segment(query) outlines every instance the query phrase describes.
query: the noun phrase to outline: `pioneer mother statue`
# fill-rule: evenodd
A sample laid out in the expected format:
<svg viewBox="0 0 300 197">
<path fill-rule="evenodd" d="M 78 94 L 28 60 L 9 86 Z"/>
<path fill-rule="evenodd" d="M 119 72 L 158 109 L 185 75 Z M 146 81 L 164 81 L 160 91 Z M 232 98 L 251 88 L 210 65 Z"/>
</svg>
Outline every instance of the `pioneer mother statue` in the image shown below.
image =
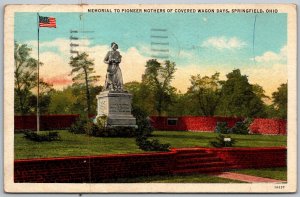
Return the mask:
<svg viewBox="0 0 300 197">
<path fill-rule="evenodd" d="M 111 48 L 112 50 L 108 52 L 104 59 L 104 63 L 108 64 L 106 77 L 104 89 L 106 90 L 115 91 L 123 91 L 123 81 L 121 69 L 120 70 L 119 64 L 121 61 L 122 56 L 120 54 L 118 50 L 117 52 L 118 46 L 115 42 L 112 42 L 111 44 Z"/>
</svg>

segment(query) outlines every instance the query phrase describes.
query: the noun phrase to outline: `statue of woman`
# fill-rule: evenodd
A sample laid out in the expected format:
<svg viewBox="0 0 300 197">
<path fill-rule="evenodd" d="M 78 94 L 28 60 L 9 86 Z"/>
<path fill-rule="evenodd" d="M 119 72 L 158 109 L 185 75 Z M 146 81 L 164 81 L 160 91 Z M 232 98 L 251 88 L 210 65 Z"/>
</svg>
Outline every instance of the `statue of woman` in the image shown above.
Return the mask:
<svg viewBox="0 0 300 197">
<path fill-rule="evenodd" d="M 118 46 L 115 42 L 114 42 L 111 43 L 111 48 L 112 50 L 108 52 L 104 59 L 104 63 L 108 64 L 107 72 L 106 77 L 104 89 L 106 90 L 119 91 L 123 91 L 123 80 L 121 70 L 119 66 L 119 64 L 121 61 L 122 56 L 120 54 L 118 50 L 117 52 Z"/>
</svg>

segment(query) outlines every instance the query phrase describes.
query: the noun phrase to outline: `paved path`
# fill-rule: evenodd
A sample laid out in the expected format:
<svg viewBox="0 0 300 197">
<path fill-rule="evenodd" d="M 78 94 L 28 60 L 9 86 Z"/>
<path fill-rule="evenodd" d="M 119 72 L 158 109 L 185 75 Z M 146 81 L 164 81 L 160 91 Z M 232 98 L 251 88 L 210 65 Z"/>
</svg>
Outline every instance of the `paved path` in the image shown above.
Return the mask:
<svg viewBox="0 0 300 197">
<path fill-rule="evenodd" d="M 287 181 L 273 179 L 260 177 L 249 175 L 242 174 L 230 172 L 225 172 L 218 174 L 215 176 L 228 179 L 237 180 L 245 182 L 270 182 L 274 183 L 278 182 L 279 183 L 285 182 Z"/>
</svg>

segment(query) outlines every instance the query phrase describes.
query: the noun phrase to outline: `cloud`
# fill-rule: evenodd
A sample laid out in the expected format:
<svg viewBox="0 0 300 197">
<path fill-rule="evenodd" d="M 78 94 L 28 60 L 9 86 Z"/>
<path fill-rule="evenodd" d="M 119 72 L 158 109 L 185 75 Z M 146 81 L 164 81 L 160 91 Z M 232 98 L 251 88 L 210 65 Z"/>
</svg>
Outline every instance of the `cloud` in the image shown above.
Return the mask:
<svg viewBox="0 0 300 197">
<path fill-rule="evenodd" d="M 235 37 L 228 38 L 224 36 L 220 37 L 211 37 L 206 40 L 202 43 L 202 47 L 213 48 L 220 50 L 227 49 L 238 49 L 242 48 L 247 45 L 246 42 L 243 41 Z"/>
<path fill-rule="evenodd" d="M 282 47 L 279 53 L 276 53 L 272 51 L 268 51 L 266 52 L 261 56 L 257 56 L 255 57 L 255 61 L 260 62 L 275 62 L 286 61 L 287 57 L 287 47 L 286 45 Z"/>
<path fill-rule="evenodd" d="M 257 61 L 257 64 L 252 66 L 246 65 L 239 67 L 221 64 L 219 65 L 197 64 L 193 63 L 184 65 L 178 64 L 172 84 L 175 87 L 179 90 L 184 93 L 190 85 L 190 79 L 191 75 L 199 74 L 202 76 L 211 76 L 216 72 L 220 72 L 220 79 L 225 80 L 226 78 L 226 74 L 236 68 L 240 69 L 242 74 L 248 76 L 250 83 L 262 85 L 267 95 L 271 96 L 272 92 L 276 91 L 280 84 L 287 82 L 287 64 L 280 62 L 271 62 L 270 64 L 266 64 L 262 61 Z M 69 40 L 59 39 L 53 40 L 55 41 L 41 43 L 43 51 L 45 51 L 45 47 L 56 47 L 57 52 L 49 51 L 40 53 L 40 61 L 44 63 L 44 64 L 40 69 L 41 76 L 45 81 L 53 83 L 55 89 L 62 89 L 68 85 L 72 84 L 72 76 L 69 76 L 71 69 L 69 62 L 70 53 L 69 50 Z M 141 81 L 141 77 L 145 70 L 145 66 L 146 62 L 150 57 L 143 53 L 143 50 L 150 51 L 145 47 L 138 46 L 137 48 L 132 47 L 127 50 L 120 49 L 122 60 L 120 67 L 122 71 L 124 83 L 132 81 Z M 79 48 L 79 50 L 88 51 L 91 59 L 94 59 L 96 74 L 101 76 L 100 81 L 96 83 L 100 86 L 104 84 L 107 66 L 103 61 L 106 54 L 109 49 L 109 45 L 101 45 L 89 46 L 89 42 L 85 41 L 86 46 Z M 188 59 L 194 58 L 194 54 L 187 51 L 180 51 L 179 56 Z M 286 47 L 285 45 L 277 55 L 281 59 L 286 58 Z M 33 48 L 32 56 L 36 53 L 36 48 Z M 37 42 L 28 42 L 33 46 Z"/>
<path fill-rule="evenodd" d="M 268 96 L 272 96 L 272 92 L 276 91 L 279 86 L 283 83 L 287 83 L 287 65 L 285 64 L 276 63 L 269 66 L 261 64 L 254 68 L 252 67 L 248 67 L 244 69 L 241 69 L 242 73 L 247 75 L 250 83 L 254 84 L 256 83 L 262 86 Z"/>
<path fill-rule="evenodd" d="M 48 51 L 46 52 L 40 52 L 40 61 L 44 63 L 40 68 L 40 77 L 47 82 L 52 83 L 54 88 L 58 89 L 62 89 L 68 85 L 72 84 L 72 76 L 70 76 L 71 68 L 69 64 L 70 52 L 70 44 L 69 40 L 60 38 L 49 42 L 40 42 L 40 51 Z M 125 51 L 121 49 L 120 52 L 122 56 L 122 61 L 120 67 L 122 71 L 124 83 L 132 81 L 141 81 L 142 74 L 144 73 L 146 61 L 150 58 L 141 54 L 139 50 L 133 47 Z M 90 42 L 88 40 L 84 40 L 80 42 L 80 47 L 75 48 L 80 52 L 84 51 L 88 52 L 90 58 L 94 60 L 96 75 L 101 75 L 100 81 L 96 84 L 101 85 L 104 84 L 107 66 L 103 61 L 106 54 L 110 49 L 108 45 L 100 45 L 90 46 Z M 37 58 L 37 41 L 28 41 L 24 43 L 27 43 L 32 49 L 31 57 Z M 54 48 L 57 52 L 46 50 L 50 48 Z"/>
</svg>

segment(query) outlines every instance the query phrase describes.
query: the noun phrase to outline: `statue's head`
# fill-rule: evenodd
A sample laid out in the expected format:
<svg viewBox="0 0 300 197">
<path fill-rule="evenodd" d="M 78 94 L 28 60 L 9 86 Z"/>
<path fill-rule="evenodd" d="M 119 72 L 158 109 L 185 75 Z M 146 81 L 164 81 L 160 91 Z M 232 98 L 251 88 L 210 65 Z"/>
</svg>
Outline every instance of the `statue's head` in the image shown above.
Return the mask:
<svg viewBox="0 0 300 197">
<path fill-rule="evenodd" d="M 114 42 L 112 42 L 111 45 L 111 47 L 113 50 L 117 50 L 118 48 L 118 44 Z"/>
</svg>

